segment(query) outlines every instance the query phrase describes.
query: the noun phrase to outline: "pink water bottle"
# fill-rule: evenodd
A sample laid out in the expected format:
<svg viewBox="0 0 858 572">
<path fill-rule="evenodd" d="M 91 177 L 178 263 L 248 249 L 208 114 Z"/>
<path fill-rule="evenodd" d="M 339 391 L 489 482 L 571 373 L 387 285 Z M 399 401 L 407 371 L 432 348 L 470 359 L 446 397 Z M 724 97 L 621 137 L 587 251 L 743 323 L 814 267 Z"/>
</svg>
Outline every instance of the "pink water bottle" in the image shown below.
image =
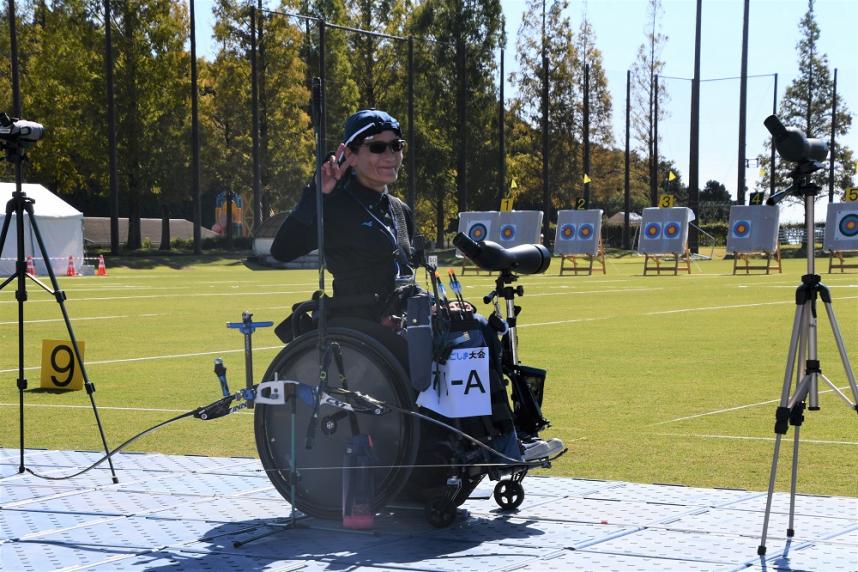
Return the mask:
<svg viewBox="0 0 858 572">
<path fill-rule="evenodd" d="M 367 530 L 373 528 L 374 522 L 373 506 L 374 496 L 374 458 L 372 450 L 372 439 L 367 435 L 354 435 L 346 446 L 343 466 L 342 493 L 343 528 Z"/>
</svg>

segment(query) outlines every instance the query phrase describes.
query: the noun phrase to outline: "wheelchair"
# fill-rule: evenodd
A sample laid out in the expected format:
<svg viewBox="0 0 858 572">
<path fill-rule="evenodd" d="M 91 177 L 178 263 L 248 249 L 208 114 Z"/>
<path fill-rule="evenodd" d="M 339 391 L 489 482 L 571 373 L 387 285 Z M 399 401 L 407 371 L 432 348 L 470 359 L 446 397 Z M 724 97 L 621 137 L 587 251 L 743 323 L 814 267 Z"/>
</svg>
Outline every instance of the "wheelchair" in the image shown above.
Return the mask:
<svg viewBox="0 0 858 572">
<path fill-rule="evenodd" d="M 446 419 L 416 406 L 417 391 L 409 381 L 407 345 L 404 338 L 385 326 L 358 318 L 330 318 L 326 330 L 326 340 L 336 346 L 338 354 L 324 375 L 320 376 L 320 337 L 314 329 L 296 335 L 272 361 L 263 380 L 297 380 L 317 388 L 323 376 L 326 384 L 369 396 L 391 407 L 385 415 L 362 415 L 333 407 L 287 407 L 256 404 L 254 408 L 255 437 L 260 460 L 275 488 L 294 508 L 307 515 L 324 519 L 337 519 L 342 515 L 344 453 L 354 435 L 370 435 L 375 456 L 370 467 L 373 483 L 372 514 L 390 505 L 421 503 L 427 520 L 435 527 L 446 527 L 454 521 L 457 507 L 463 504 L 486 476 L 496 483 L 493 498 L 502 509 L 516 509 L 525 498 L 522 482 L 531 467 L 550 467 L 552 459 L 528 462 L 506 457 L 493 449 L 491 437 L 474 438 L 479 432 L 478 418 Z M 512 288 L 518 266 L 525 273 L 545 272 L 551 259 L 547 251 L 534 248 L 540 260 L 536 266 L 516 264 L 516 253 L 489 242 L 472 243 L 484 253 L 482 257 L 471 248 L 469 258 L 499 272 L 495 290 L 483 300 L 495 306 L 489 321 L 508 327 L 502 338 L 502 372 L 496 372 L 504 400 L 507 380 L 511 387 L 511 417 L 518 435 L 536 437 L 539 431 L 548 425 L 541 412 L 545 371 L 518 364 L 515 323 L 520 307 L 514 305 L 514 297 L 523 295 L 523 287 Z M 294 325 L 317 305 L 308 301 L 295 308 L 290 318 Z M 507 318 L 500 316 L 499 300 L 506 300 Z"/>
</svg>

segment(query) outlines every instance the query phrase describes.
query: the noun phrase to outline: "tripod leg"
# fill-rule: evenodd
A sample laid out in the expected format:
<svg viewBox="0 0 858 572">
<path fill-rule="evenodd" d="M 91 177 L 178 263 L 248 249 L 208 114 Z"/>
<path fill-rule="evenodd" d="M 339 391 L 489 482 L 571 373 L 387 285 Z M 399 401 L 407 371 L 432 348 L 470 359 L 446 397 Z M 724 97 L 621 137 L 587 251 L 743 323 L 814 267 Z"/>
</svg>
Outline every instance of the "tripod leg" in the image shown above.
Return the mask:
<svg viewBox="0 0 858 572">
<path fill-rule="evenodd" d="M 790 412 L 788 406 L 793 373 L 795 368 L 796 358 L 801 337 L 801 327 L 804 322 L 805 304 L 796 306 L 784 376 L 781 397 L 776 413 L 775 433 L 776 437 L 771 467 L 761 540 L 758 550 L 758 555 L 766 555 L 766 541 L 777 471 L 778 460 L 782 437 L 787 432 Z"/>
<path fill-rule="evenodd" d="M 41 253 L 45 261 L 55 298 L 59 305 L 74 352 L 74 356 L 80 366 L 85 388 L 90 400 L 99 433 L 110 468 L 113 484 L 118 483 L 112 459 L 98 410 L 93 395 L 95 390 L 95 386 L 91 383 L 84 364 L 68 313 L 64 304 L 66 298 L 65 294 L 60 288 L 53 269 L 33 212 L 32 203 L 27 203 L 25 207 L 28 213 L 32 229 Z"/>
<path fill-rule="evenodd" d="M 836 317 L 830 299 L 826 300 L 827 291 L 822 295 L 824 305 L 838 350 L 853 396 L 853 408 L 858 412 L 858 384 L 856 384 L 856 378 L 847 354 L 845 346 Z"/>
<path fill-rule="evenodd" d="M 795 534 L 794 529 L 795 500 L 797 480 L 799 449 L 799 441 L 801 425 L 796 425 L 794 433 L 794 438 L 793 455 L 791 473 L 790 495 L 789 512 L 789 520 L 786 534 L 788 538 L 792 538 Z M 799 407 L 804 406 L 802 403 Z"/>
</svg>

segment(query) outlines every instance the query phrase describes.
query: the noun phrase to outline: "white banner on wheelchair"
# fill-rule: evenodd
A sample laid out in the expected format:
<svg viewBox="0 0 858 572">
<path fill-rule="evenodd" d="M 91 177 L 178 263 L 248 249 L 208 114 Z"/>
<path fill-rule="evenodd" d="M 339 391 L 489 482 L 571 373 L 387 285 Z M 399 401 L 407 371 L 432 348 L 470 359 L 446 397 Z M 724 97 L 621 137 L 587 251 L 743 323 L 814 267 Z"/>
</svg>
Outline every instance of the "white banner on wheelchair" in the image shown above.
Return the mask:
<svg viewBox="0 0 858 572">
<path fill-rule="evenodd" d="M 492 413 L 491 404 L 489 366 L 489 352 L 487 346 L 477 348 L 469 348 L 453 349 L 445 364 L 433 364 L 432 378 L 434 383 L 418 395 L 417 404 L 449 418 L 458 418 L 487 415 Z"/>
</svg>

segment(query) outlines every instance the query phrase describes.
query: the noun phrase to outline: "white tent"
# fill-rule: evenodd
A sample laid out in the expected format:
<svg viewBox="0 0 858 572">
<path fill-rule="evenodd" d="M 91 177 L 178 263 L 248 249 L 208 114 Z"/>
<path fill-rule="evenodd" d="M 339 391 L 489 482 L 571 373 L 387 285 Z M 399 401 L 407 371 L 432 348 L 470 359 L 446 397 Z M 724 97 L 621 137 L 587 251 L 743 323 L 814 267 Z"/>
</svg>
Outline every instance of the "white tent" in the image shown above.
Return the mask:
<svg viewBox="0 0 858 572">
<path fill-rule="evenodd" d="M 607 219 L 606 224 L 609 225 L 624 225 L 625 215 L 624 211 L 619 211 L 621 212 L 616 213 Z M 629 224 L 632 226 L 639 226 L 641 222 L 642 217 L 636 213 L 630 211 L 629 216 Z"/>
<path fill-rule="evenodd" d="M 22 190 L 27 197 L 34 200 L 33 209 L 37 223 L 46 251 L 56 275 L 64 275 L 68 267 L 68 256 L 73 257 L 76 271 L 79 271 L 83 261 L 84 250 L 83 231 L 83 214 L 41 185 L 33 184 L 22 184 Z M 8 233 L 0 255 L 0 280 L 15 272 L 15 263 L 17 256 L 17 245 L 16 216 L 13 212 L 9 226 Z M 47 270 L 28 216 L 25 212 L 24 233 L 24 256 L 33 256 L 37 274 L 46 276 Z M 10 200 L 15 189 L 15 183 L 2 182 L 0 186 L 0 204 L 5 205 Z M 0 207 L 0 228 L 5 221 L 5 207 Z"/>
</svg>

